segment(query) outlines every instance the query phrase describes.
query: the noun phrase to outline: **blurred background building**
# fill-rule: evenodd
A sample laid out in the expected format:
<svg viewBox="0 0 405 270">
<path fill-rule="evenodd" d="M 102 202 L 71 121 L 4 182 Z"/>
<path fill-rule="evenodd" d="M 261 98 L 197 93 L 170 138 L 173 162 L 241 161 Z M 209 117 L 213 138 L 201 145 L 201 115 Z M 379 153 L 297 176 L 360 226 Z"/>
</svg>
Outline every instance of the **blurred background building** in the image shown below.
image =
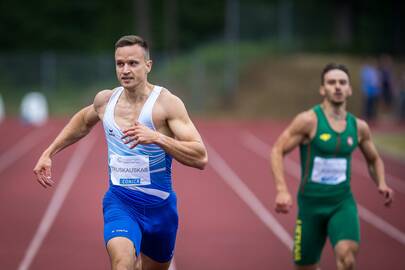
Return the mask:
<svg viewBox="0 0 405 270">
<path fill-rule="evenodd" d="M 17 0 L 11 2 L 1 1 L 0 6 L 0 93 L 3 97 L 7 115 L 17 114 L 22 97 L 28 92 L 37 91 L 44 93 L 48 100 L 51 115 L 69 115 L 84 105 L 91 103 L 95 93 L 103 89 L 111 89 L 117 86 L 114 63 L 114 43 L 121 35 L 137 34 L 149 40 L 154 67 L 150 77 L 151 82 L 165 86 L 184 99 L 189 109 L 195 115 L 207 116 L 268 117 L 288 118 L 318 102 L 319 75 L 323 66 L 331 61 L 347 64 L 352 74 L 352 82 L 355 89 L 349 108 L 358 115 L 362 114 L 365 98 L 361 89 L 361 70 L 369 58 L 390 57 L 389 68 L 380 69 L 390 76 L 391 98 L 378 113 L 393 115 L 401 110 L 396 96 L 400 95 L 401 86 L 399 78 L 405 69 L 403 58 L 405 53 L 404 9 L 402 1 L 372 1 L 272 0 L 131 0 L 114 1 L 100 0 L 81 0 L 25 1 Z"/>
</svg>

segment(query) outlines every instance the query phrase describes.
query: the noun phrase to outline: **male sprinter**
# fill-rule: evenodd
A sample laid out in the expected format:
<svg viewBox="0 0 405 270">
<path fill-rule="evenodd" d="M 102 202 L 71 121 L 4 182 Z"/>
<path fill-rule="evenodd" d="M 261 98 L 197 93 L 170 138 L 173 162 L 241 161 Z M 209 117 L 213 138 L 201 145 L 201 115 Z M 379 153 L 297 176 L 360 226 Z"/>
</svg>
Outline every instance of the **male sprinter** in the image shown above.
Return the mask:
<svg viewBox="0 0 405 270">
<path fill-rule="evenodd" d="M 320 92 L 323 102 L 310 110 L 298 114 L 292 122 L 277 140 L 271 154 L 271 164 L 277 191 L 275 210 L 280 213 L 288 213 L 292 203 L 291 195 L 287 187 L 283 171 L 283 156 L 299 145 L 300 149 L 302 172 L 301 184 L 298 193 L 298 217 L 296 223 L 295 239 L 293 254 L 296 269 L 305 270 L 316 270 L 326 238 L 328 236 L 335 250 L 337 270 L 355 269 L 355 256 L 359 248 L 359 223 L 356 205 L 351 192 L 350 183 L 351 167 L 350 163 L 353 150 L 358 146 L 367 161 L 370 174 L 380 193 L 384 195 L 386 207 L 392 203 L 393 193 L 384 180 L 384 165 L 371 139 L 370 129 L 366 123 L 346 111 L 346 100 L 352 93 L 349 72 L 345 65 L 329 64 L 322 70 Z"/>
<path fill-rule="evenodd" d="M 34 169 L 38 181 L 43 187 L 52 186 L 51 173 L 51 158 L 64 148 L 86 136 L 98 121 L 102 120 L 108 146 L 109 188 L 105 195 L 103 202 L 105 244 L 110 257 L 112 270 L 135 269 L 153 270 L 168 269 L 173 255 L 178 224 L 178 219 L 175 193 L 172 188 L 171 170 L 172 156 L 180 163 L 203 170 L 207 162 L 207 152 L 199 134 L 189 117 L 182 101 L 166 89 L 148 82 L 147 77 L 152 67 L 147 43 L 139 36 L 124 36 L 115 43 L 115 57 L 116 73 L 121 86 L 112 90 L 103 90 L 96 95 L 93 103 L 75 114 L 70 121 L 47 149 L 43 152 Z"/>
</svg>

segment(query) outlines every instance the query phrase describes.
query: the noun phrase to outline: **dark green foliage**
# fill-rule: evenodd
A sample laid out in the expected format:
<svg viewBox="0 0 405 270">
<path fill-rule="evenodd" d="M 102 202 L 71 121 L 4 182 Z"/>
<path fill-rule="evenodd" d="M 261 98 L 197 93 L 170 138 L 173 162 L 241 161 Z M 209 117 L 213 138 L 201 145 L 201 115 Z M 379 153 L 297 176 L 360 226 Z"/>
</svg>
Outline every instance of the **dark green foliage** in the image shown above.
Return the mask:
<svg viewBox="0 0 405 270">
<path fill-rule="evenodd" d="M 402 1 L 394 1 L 360 0 L 356 1 L 342 0 L 327 1 L 321 0 L 240 0 L 240 40 L 255 40 L 272 39 L 276 42 L 281 39 L 280 30 L 281 15 L 280 8 L 285 3 L 291 6 L 290 21 L 291 36 L 289 41 L 291 45 L 284 48 L 297 48 L 301 50 L 314 51 L 369 53 L 387 52 L 401 54 L 405 52 L 403 22 L 404 10 Z M 135 0 L 122 0 L 118 1 L 102 0 L 45 0 L 27 1 L 19 0 L 9 1 L 5 0 L 0 2 L 0 51 L 32 51 L 36 52 L 47 51 L 111 51 L 117 38 L 125 34 L 137 33 Z M 203 43 L 222 40 L 224 36 L 226 0 L 173 0 L 177 7 L 174 26 L 176 30 L 176 49 L 196 48 Z M 165 28 L 167 0 L 148 0 L 149 14 L 150 42 L 154 51 L 165 51 L 170 28 Z M 336 25 L 339 20 L 347 25 L 351 38 L 349 43 L 340 43 Z M 349 13 L 348 17 L 341 18 L 338 11 L 343 9 Z"/>
</svg>

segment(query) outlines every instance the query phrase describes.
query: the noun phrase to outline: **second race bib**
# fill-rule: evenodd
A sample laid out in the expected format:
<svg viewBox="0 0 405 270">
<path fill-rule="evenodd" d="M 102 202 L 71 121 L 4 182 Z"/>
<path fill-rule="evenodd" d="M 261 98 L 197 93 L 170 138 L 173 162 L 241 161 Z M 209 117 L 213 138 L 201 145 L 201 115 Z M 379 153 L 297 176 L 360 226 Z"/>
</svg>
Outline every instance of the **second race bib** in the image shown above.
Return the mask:
<svg viewBox="0 0 405 270">
<path fill-rule="evenodd" d="M 311 180 L 317 183 L 335 185 L 340 183 L 346 180 L 347 164 L 347 160 L 344 158 L 327 158 L 315 157 L 313 167 Z"/>
</svg>

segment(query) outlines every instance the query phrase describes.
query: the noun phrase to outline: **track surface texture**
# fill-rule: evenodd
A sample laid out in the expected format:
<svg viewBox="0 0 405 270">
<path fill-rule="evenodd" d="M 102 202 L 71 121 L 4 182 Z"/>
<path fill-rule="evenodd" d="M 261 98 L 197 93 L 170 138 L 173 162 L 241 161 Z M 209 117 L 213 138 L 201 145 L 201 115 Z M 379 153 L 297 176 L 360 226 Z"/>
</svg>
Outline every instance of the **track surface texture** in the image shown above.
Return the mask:
<svg viewBox="0 0 405 270">
<path fill-rule="evenodd" d="M 274 210 L 275 189 L 270 171 L 268 159 L 270 147 L 287 123 L 272 121 L 252 121 L 196 120 L 196 124 L 208 148 L 209 163 L 204 171 L 189 168 L 174 162 L 173 177 L 174 186 L 177 193 L 180 222 L 174 260 L 173 270 L 203 270 L 293 269 L 291 250 L 295 218 L 297 210 L 295 202 L 292 211 L 287 215 L 276 214 Z M 89 136 L 58 154 L 53 161 L 53 178 L 57 184 L 52 188 L 44 189 L 35 180 L 32 170 L 40 154 L 68 120 L 51 120 L 44 127 L 36 128 L 27 126 L 14 119 L 7 119 L 0 124 L 0 225 L 0 269 L 38 270 L 47 269 L 111 269 L 103 241 L 103 228 L 101 202 L 108 185 L 106 147 L 101 126 L 96 126 Z M 383 156 L 386 166 L 388 181 L 395 192 L 395 203 L 389 208 L 384 208 L 382 198 L 368 175 L 365 163 L 359 152 L 355 152 L 353 160 L 352 189 L 358 204 L 361 224 L 361 244 L 357 262 L 358 269 L 376 269 L 405 270 L 405 217 L 404 213 L 405 195 L 404 161 Z M 298 151 L 293 151 L 286 160 L 287 179 L 291 192 L 295 194 L 299 183 Z M 336 269 L 332 248 L 327 241 L 320 264 L 322 269 Z"/>
</svg>

